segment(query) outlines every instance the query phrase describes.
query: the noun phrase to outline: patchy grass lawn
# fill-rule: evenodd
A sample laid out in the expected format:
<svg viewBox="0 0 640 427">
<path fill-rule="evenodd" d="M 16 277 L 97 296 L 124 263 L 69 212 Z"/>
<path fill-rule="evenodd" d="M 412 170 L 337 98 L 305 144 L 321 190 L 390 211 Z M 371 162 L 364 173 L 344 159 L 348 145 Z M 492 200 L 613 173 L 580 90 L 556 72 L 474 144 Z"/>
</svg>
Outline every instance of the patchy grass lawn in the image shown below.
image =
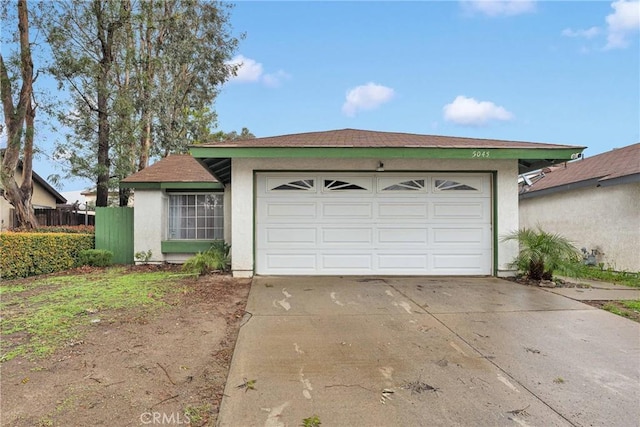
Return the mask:
<svg viewBox="0 0 640 427">
<path fill-rule="evenodd" d="M 596 280 L 632 287 L 640 288 L 640 272 L 619 272 L 607 269 L 602 269 L 598 267 L 580 265 L 572 271 L 563 271 L 561 269 L 555 273 L 572 277 L 573 277 L 576 272 L 578 273 L 578 282 L 580 278 Z"/>
<path fill-rule="evenodd" d="M 0 282 L 0 332 L 1 376 L 0 425 L 25 426 L 78 425 L 143 425 L 158 417 L 166 421 L 197 426 L 214 425 L 217 415 L 239 326 L 244 313 L 250 282 L 223 275 L 208 275 L 198 279 L 182 274 L 178 268 L 170 266 L 141 266 L 102 269 L 86 268 L 47 276 Z"/>
<path fill-rule="evenodd" d="M 630 301 L 614 301 L 606 302 L 602 304 L 601 308 L 615 314 L 628 318 L 637 322 L 640 322 L 640 300 L 634 300 Z"/>
<path fill-rule="evenodd" d="M 178 282 L 185 276 L 173 271 L 145 271 L 125 273 L 125 269 L 121 267 L 101 270 L 90 270 L 86 273 L 49 276 L 32 280 L 20 280 L 0 284 L 0 307 L 2 314 L 0 321 L 0 362 L 8 361 L 20 354 L 29 358 L 48 356 L 62 346 L 77 342 L 91 324 L 110 320 L 102 317 L 109 311 L 135 307 L 143 311 L 153 310 L 166 305 L 162 298 L 167 294 L 178 292 L 182 290 Z"/>
</svg>

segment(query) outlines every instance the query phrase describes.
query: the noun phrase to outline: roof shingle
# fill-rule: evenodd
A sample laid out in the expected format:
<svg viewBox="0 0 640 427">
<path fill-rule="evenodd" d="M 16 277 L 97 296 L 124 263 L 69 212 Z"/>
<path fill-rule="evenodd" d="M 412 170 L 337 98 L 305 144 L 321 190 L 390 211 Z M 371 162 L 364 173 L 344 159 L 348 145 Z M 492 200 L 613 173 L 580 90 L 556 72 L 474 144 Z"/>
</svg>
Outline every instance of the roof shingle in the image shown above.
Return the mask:
<svg viewBox="0 0 640 427">
<path fill-rule="evenodd" d="M 175 154 L 164 158 L 144 169 L 122 180 L 121 182 L 128 183 L 151 183 L 174 182 L 218 182 L 206 168 L 201 165 L 197 160 L 190 155 L 184 154 L 181 155 Z"/>
<path fill-rule="evenodd" d="M 542 177 L 527 188 L 526 192 L 530 193 L 538 191 L 589 180 L 596 179 L 600 182 L 631 175 L 640 174 L 640 143 L 617 149 L 587 158 L 566 163 L 566 164 L 545 169 Z"/>
<path fill-rule="evenodd" d="M 311 132 L 216 143 L 201 144 L 205 147 L 313 147 L 360 147 L 364 148 L 381 147 L 454 148 L 584 148 L 565 145 L 470 138 L 427 135 L 393 132 L 386 132 L 351 129 L 343 129 L 341 130 Z"/>
</svg>

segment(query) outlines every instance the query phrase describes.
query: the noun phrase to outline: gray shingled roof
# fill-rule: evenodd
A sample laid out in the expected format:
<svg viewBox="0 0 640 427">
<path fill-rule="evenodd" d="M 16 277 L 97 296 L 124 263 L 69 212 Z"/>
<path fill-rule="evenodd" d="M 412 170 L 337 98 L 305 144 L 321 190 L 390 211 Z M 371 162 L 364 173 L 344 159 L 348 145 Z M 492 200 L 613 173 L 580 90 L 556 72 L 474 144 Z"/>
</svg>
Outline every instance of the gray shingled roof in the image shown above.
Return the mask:
<svg viewBox="0 0 640 427">
<path fill-rule="evenodd" d="M 218 182 L 209 172 L 206 168 L 190 155 L 185 154 L 181 155 L 174 154 L 164 158 L 144 169 L 122 180 L 123 183 L 151 183 L 174 182 Z"/>
<path fill-rule="evenodd" d="M 530 186 L 525 187 L 524 192 L 530 193 L 587 181 L 596 180 L 601 185 L 618 178 L 629 177 L 640 174 L 640 143 L 635 144 L 586 158 L 543 170 L 544 174 Z"/>
<path fill-rule="evenodd" d="M 483 139 L 445 136 L 424 135 L 407 133 L 374 131 L 351 129 L 343 129 L 341 130 L 311 132 L 224 142 L 201 144 L 202 147 L 344 147 L 413 147 L 436 148 L 554 148 L 577 148 L 567 145 Z"/>
</svg>

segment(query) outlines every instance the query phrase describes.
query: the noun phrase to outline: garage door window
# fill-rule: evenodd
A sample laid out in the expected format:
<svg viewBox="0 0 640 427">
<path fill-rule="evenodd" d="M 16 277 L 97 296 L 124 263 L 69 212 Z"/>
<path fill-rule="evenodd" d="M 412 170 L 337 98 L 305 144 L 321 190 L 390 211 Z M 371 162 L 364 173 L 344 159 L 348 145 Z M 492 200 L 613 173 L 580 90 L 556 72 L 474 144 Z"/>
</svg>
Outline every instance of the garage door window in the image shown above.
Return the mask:
<svg viewBox="0 0 640 427">
<path fill-rule="evenodd" d="M 325 191 L 334 191 L 357 190 L 363 190 L 367 191 L 368 189 L 362 186 L 355 183 L 346 181 L 338 180 L 324 179 L 324 187 Z"/>
<path fill-rule="evenodd" d="M 425 179 L 415 179 L 413 180 L 405 180 L 387 185 L 383 184 L 382 191 L 419 191 L 425 188 Z"/>
<path fill-rule="evenodd" d="M 435 189 L 438 191 L 478 191 L 478 189 L 471 186 L 465 183 L 459 182 L 453 180 L 441 179 L 435 179 Z"/>
<path fill-rule="evenodd" d="M 223 194 L 183 194 L 173 195 L 169 195 L 169 228 L 168 232 L 170 240 L 212 240 L 223 239 L 224 234 L 223 209 Z"/>
<path fill-rule="evenodd" d="M 278 185 L 270 190 L 273 191 L 290 190 L 314 190 L 314 179 L 307 179 L 305 180 L 297 180 L 289 182 L 284 184 Z"/>
</svg>

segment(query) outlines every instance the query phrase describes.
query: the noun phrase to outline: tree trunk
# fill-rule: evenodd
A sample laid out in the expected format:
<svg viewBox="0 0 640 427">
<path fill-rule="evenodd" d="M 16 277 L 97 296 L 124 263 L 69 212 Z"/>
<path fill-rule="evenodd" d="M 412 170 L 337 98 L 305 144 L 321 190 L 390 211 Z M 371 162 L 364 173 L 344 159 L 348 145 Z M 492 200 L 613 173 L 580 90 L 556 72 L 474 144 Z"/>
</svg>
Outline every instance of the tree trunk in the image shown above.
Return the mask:
<svg viewBox="0 0 640 427">
<path fill-rule="evenodd" d="M 103 6 L 106 4 L 101 0 L 94 0 L 93 6 L 97 21 L 98 37 L 101 47 L 100 69 L 97 76 L 97 99 L 98 121 L 98 139 L 97 162 L 98 163 L 96 205 L 98 207 L 103 207 L 108 206 L 109 186 L 110 166 L 109 151 L 110 147 L 109 132 L 109 113 L 108 108 L 109 88 L 108 86 L 110 69 L 113 61 L 112 53 L 113 33 L 116 27 L 114 23 L 106 24 L 103 12 Z"/>
<path fill-rule="evenodd" d="M 151 117 L 149 113 L 147 107 L 143 111 L 143 118 L 142 116 L 143 126 L 140 147 L 140 154 L 138 167 L 138 171 L 140 171 L 147 167 L 148 167 L 149 162 L 151 142 L 152 138 L 151 133 Z"/>
<path fill-rule="evenodd" d="M 528 273 L 529 279 L 534 280 L 541 280 L 543 279 L 544 269 L 544 264 L 542 261 L 536 260 L 531 260 L 529 264 L 529 271 Z"/>
<path fill-rule="evenodd" d="M 37 223 L 31 202 L 32 190 L 32 165 L 35 110 L 32 105 L 33 81 L 33 64 L 30 50 L 27 0 L 18 0 L 18 22 L 20 46 L 20 62 L 22 85 L 17 106 L 13 105 L 11 82 L 1 54 L 0 55 L 0 83 L 2 91 L 2 101 L 7 133 L 7 146 L 2 157 L 2 163 L 0 167 L 0 182 L 4 189 L 6 199 L 13 205 L 17 218 L 17 226 L 29 229 L 37 227 Z M 15 174 L 17 170 L 22 144 L 23 128 L 26 122 L 26 126 L 23 168 L 22 175 L 23 181 L 20 188 L 15 179 Z"/>
</svg>

